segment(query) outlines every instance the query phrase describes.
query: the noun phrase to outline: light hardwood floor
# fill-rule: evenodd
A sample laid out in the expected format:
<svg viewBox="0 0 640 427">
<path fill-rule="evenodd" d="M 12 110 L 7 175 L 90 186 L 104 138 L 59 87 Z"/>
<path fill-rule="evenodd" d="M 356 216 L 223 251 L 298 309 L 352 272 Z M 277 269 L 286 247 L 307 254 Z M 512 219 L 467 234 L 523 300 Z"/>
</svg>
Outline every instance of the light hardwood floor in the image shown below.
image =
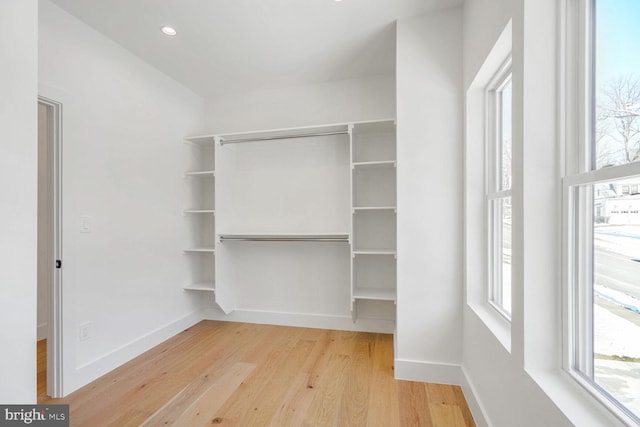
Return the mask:
<svg viewBox="0 0 640 427">
<path fill-rule="evenodd" d="M 181 333 L 63 399 L 42 398 L 39 403 L 69 403 L 71 426 L 158 426 L 165 425 L 188 426 L 326 426 L 402 426 L 475 426 L 460 387 L 454 386 L 398 381 L 393 378 L 393 337 L 389 335 L 225 322 L 203 321 Z"/>
<path fill-rule="evenodd" d="M 47 380 L 46 376 L 47 346 L 47 342 L 46 338 L 41 340 L 37 341 L 37 395 L 39 400 L 42 398 L 46 398 L 46 392 Z"/>
</svg>

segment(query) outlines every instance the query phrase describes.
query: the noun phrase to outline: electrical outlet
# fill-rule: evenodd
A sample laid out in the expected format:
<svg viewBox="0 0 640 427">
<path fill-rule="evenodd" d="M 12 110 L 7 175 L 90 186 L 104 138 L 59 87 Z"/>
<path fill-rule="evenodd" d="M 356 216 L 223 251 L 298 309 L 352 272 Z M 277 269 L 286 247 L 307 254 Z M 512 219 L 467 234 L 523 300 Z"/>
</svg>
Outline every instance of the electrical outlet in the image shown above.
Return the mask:
<svg viewBox="0 0 640 427">
<path fill-rule="evenodd" d="M 91 322 L 86 322 L 79 325 L 79 340 L 82 341 L 86 341 L 92 338 L 93 332 L 93 323 Z"/>
</svg>

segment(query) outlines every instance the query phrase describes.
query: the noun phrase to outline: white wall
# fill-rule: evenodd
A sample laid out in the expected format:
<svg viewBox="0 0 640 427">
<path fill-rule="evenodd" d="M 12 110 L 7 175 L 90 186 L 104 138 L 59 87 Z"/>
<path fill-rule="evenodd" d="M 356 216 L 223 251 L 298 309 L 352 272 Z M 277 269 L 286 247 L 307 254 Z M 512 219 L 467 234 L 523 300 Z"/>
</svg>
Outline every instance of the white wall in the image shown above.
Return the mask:
<svg viewBox="0 0 640 427">
<path fill-rule="evenodd" d="M 397 231 L 398 257 L 398 282 L 396 376 L 430 381 L 458 383 L 460 379 L 462 313 L 461 309 L 462 287 L 461 263 L 462 257 L 462 109 L 461 86 L 462 78 L 461 9 L 455 8 L 397 22 L 397 154 L 398 158 L 397 181 L 398 226 Z"/>
<path fill-rule="evenodd" d="M 182 291 L 187 274 L 186 258 L 181 251 L 187 235 L 186 219 L 180 214 L 186 203 L 186 184 L 182 177 L 188 163 L 188 152 L 181 138 L 199 130 L 204 106 L 202 99 L 48 1 L 42 0 L 40 4 L 39 71 L 39 94 L 63 103 L 63 272 L 64 394 L 68 393 L 176 333 L 197 320 L 200 296 Z M 90 340 L 79 341 L 79 325 L 90 322 Z M 80 216 L 90 216 L 91 233 L 80 233 Z"/>
<path fill-rule="evenodd" d="M 258 92 L 242 93 L 207 99 L 206 109 L 207 129 L 210 133 L 223 133 L 267 129 L 273 129 L 391 118 L 395 117 L 395 79 L 393 75 L 383 75 L 357 79 L 346 80 L 306 86 L 297 86 Z"/>
<path fill-rule="evenodd" d="M 36 403 L 36 303 L 37 223 L 37 6 L 36 0 L 9 0 L 0 2 L 0 56 L 2 60 L 0 72 L 0 127 L 2 134 L 0 145 L 0 230 L 0 257 L 4 265 L 0 269 L 0 341 L 2 345 L 0 356 L 0 400 L 3 404 L 18 403 Z"/>
</svg>

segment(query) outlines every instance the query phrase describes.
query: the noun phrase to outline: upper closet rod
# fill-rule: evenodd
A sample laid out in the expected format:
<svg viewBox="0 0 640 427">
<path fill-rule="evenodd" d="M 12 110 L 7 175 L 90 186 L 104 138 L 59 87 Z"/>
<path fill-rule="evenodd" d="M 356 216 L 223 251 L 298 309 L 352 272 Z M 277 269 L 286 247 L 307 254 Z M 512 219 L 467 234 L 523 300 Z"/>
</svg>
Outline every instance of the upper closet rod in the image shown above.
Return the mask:
<svg viewBox="0 0 640 427">
<path fill-rule="evenodd" d="M 275 136 L 263 137 L 259 137 L 239 139 L 232 139 L 226 140 L 221 137 L 220 144 L 223 145 L 233 143 L 240 143 L 251 142 L 266 141 L 275 140 L 290 139 L 312 137 L 324 136 L 339 135 L 349 134 L 348 129 L 343 131 L 338 131 L 320 132 L 314 133 L 296 134 Z"/>
</svg>

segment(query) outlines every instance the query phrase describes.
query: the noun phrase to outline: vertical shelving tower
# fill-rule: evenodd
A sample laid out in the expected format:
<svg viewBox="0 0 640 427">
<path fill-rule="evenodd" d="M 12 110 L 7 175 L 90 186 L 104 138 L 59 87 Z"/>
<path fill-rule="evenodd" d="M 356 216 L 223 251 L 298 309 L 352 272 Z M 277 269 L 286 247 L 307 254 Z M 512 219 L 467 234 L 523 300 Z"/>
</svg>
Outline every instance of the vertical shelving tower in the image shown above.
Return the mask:
<svg viewBox="0 0 640 427">
<path fill-rule="evenodd" d="M 215 292 L 215 141 L 213 136 L 197 136 L 185 138 L 186 143 L 191 147 L 190 165 L 184 176 L 187 182 L 189 196 L 188 201 L 189 205 L 183 211 L 189 232 L 189 240 L 183 250 L 188 259 L 190 276 L 183 290 Z"/>
<path fill-rule="evenodd" d="M 396 216 L 396 142 L 395 121 L 389 120 L 354 124 L 351 130 L 351 169 L 352 213 L 351 294 L 351 309 L 354 322 L 357 317 L 357 304 L 359 300 L 384 301 L 395 304 L 396 300 Z"/>
</svg>

